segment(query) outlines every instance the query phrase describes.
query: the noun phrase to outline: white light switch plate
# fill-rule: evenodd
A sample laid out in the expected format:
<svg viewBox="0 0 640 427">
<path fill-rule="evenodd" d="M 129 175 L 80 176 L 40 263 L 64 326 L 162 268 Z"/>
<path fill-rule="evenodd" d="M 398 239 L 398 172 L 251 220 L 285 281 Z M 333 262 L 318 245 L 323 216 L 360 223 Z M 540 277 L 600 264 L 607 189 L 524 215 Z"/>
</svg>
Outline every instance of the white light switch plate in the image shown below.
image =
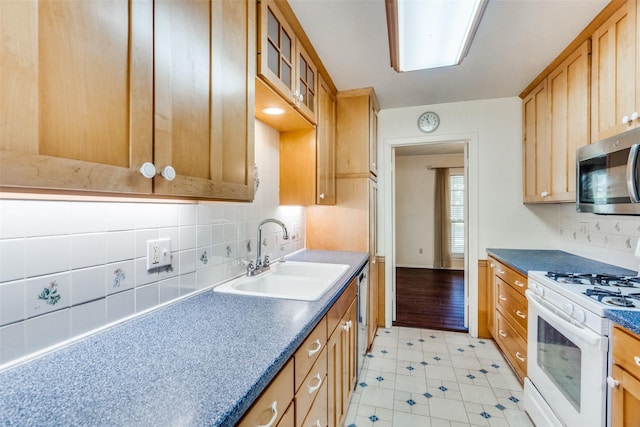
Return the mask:
<svg viewBox="0 0 640 427">
<path fill-rule="evenodd" d="M 147 270 L 151 270 L 157 268 L 169 265 L 171 264 L 171 238 L 165 238 L 163 239 L 147 240 Z"/>
</svg>

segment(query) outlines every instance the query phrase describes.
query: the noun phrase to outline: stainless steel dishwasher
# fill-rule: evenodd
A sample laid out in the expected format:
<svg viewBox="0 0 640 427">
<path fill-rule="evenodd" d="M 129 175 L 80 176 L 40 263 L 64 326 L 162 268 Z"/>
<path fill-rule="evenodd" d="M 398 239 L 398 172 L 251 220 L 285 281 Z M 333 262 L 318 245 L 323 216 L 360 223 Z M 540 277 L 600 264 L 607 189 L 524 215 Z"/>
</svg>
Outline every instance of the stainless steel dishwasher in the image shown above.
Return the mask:
<svg viewBox="0 0 640 427">
<path fill-rule="evenodd" d="M 358 306 L 358 319 L 357 342 L 357 364 L 356 368 L 357 376 L 360 380 L 362 369 L 367 348 L 368 334 L 368 283 L 369 265 L 367 262 L 358 276 L 357 290 Z"/>
</svg>

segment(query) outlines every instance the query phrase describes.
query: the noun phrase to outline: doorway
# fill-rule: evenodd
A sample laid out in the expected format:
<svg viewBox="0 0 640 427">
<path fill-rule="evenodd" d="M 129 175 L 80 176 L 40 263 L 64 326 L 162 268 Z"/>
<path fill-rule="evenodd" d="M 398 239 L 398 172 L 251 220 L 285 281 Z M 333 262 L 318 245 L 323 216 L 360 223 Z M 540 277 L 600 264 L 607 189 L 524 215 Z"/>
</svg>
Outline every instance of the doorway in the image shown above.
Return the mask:
<svg viewBox="0 0 640 427">
<path fill-rule="evenodd" d="M 468 193 L 465 189 L 468 178 L 468 140 L 456 141 L 438 141 L 396 146 L 391 149 L 392 167 L 392 223 L 393 255 L 392 259 L 393 325 L 457 331 L 468 331 L 468 239 Z M 441 194 L 436 196 L 436 187 Z"/>
</svg>

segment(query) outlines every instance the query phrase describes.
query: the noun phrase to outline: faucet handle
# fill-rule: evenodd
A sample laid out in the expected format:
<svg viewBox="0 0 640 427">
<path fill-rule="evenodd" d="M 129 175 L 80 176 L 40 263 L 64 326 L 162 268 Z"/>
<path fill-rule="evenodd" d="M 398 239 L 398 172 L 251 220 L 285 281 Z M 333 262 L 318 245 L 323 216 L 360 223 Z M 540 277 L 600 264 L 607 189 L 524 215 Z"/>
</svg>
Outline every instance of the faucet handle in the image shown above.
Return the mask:
<svg viewBox="0 0 640 427">
<path fill-rule="evenodd" d="M 264 258 L 263 264 L 264 266 L 268 266 L 270 264 L 270 260 L 268 255 L 265 255 Z"/>
<path fill-rule="evenodd" d="M 251 261 L 246 260 L 242 262 L 244 263 L 243 264 L 247 266 L 247 272 L 248 274 L 253 271 L 255 270 L 255 265 L 254 267 L 253 261 Z"/>
</svg>

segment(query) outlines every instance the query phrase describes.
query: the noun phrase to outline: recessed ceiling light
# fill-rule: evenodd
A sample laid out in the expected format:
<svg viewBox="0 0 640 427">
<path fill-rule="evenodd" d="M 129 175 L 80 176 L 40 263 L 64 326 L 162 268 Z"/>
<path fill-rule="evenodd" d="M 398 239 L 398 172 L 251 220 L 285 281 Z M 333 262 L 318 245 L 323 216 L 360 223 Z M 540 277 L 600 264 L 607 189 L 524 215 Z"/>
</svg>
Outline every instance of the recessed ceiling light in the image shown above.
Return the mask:
<svg viewBox="0 0 640 427">
<path fill-rule="evenodd" d="M 269 108 L 265 108 L 261 111 L 265 114 L 270 115 L 279 115 L 284 114 L 285 111 L 281 108 L 275 107 L 267 107 Z"/>
</svg>

